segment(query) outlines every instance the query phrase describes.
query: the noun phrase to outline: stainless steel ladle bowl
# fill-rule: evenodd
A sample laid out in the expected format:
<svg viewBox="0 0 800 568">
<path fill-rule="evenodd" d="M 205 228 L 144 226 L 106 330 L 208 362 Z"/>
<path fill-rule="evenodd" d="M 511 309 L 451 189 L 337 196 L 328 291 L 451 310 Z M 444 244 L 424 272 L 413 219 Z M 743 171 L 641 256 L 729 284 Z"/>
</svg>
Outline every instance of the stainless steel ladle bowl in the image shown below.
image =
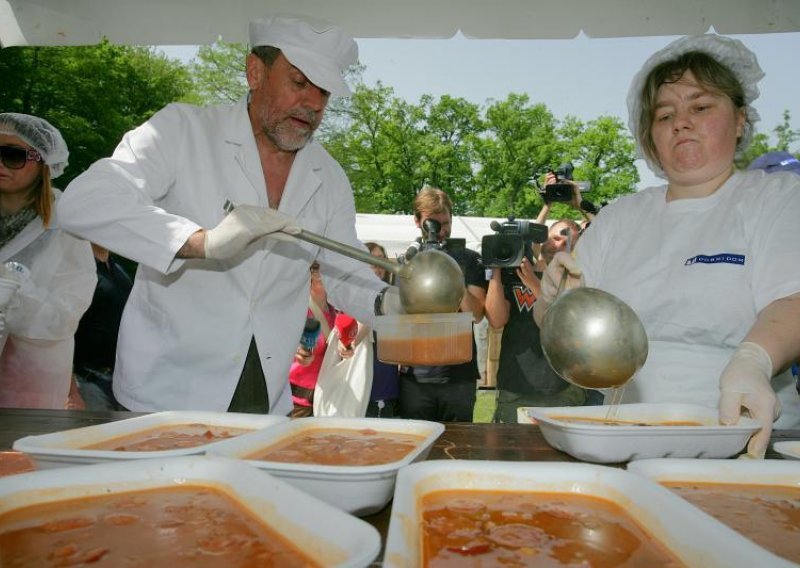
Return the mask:
<svg viewBox="0 0 800 568">
<path fill-rule="evenodd" d="M 292 236 L 338 253 L 385 269 L 397 275 L 397 282 L 403 307 L 409 314 L 424 313 L 453 313 L 458 311 L 461 300 L 465 292 L 464 276 L 457 262 L 446 253 L 433 249 L 419 252 L 408 263 L 398 264 L 387 259 L 376 257 L 363 250 L 338 242 L 308 231 L 303 230 Z"/>
<path fill-rule="evenodd" d="M 546 312 L 541 326 L 541 343 L 543 351 L 553 370 L 565 380 L 580 387 L 598 389 L 617 387 L 624 385 L 639 371 L 646 361 L 648 353 L 648 339 L 643 325 L 633 309 L 614 295 L 595 288 L 581 287 L 568 290 L 560 294 Z"/>
</svg>

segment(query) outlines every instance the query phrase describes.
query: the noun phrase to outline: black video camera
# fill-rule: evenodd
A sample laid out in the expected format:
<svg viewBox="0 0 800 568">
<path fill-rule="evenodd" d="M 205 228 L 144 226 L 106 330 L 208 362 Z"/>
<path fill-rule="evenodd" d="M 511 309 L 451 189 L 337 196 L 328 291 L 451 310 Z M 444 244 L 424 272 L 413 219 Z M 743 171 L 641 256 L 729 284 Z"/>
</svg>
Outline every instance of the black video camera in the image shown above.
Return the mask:
<svg viewBox="0 0 800 568">
<path fill-rule="evenodd" d="M 424 233 L 424 237 L 419 237 L 407 248 L 405 253 L 402 257 L 402 262 L 408 261 L 419 252 L 427 250 L 438 250 L 446 252 L 451 252 L 466 248 L 466 239 L 460 238 L 450 238 L 439 240 L 438 235 L 442 225 L 437 221 L 433 219 L 426 219 L 422 226 Z"/>
<path fill-rule="evenodd" d="M 561 165 L 555 170 L 552 171 L 556 178 L 556 183 L 549 184 L 545 185 L 544 190 L 540 191 L 544 200 L 546 203 L 559 202 L 563 202 L 567 203 L 572 201 L 573 187 L 572 183 L 565 183 L 564 180 L 573 181 L 573 173 L 574 167 L 572 163 L 566 163 Z M 589 182 L 576 182 L 581 192 L 589 191 L 590 186 Z"/>
<path fill-rule="evenodd" d="M 548 229 L 546 225 L 525 220 L 517 221 L 511 215 L 506 222 L 501 223 L 494 221 L 489 225 L 496 234 L 483 236 L 481 245 L 482 259 L 483 265 L 488 268 L 505 268 L 518 267 L 525 256 L 532 262 L 531 243 L 544 243 L 548 238 Z"/>
</svg>

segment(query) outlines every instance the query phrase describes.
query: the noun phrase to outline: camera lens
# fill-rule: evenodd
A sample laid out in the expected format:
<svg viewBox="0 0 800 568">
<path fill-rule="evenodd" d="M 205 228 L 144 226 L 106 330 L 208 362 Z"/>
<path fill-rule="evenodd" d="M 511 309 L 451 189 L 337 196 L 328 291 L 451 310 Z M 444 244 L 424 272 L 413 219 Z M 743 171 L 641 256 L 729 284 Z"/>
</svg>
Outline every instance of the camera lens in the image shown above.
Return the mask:
<svg viewBox="0 0 800 568">
<path fill-rule="evenodd" d="M 517 253 L 516 247 L 513 246 L 513 243 L 504 240 L 499 242 L 497 247 L 495 251 L 495 256 L 498 261 L 503 262 L 508 262 L 514 258 Z"/>
</svg>

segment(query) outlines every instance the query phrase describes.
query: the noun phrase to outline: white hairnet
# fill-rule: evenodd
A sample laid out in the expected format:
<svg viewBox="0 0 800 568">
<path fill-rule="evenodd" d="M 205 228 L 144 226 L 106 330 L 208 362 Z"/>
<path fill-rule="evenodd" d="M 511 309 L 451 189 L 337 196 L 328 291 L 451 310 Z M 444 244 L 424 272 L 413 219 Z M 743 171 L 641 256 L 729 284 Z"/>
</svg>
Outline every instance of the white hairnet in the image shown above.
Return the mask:
<svg viewBox="0 0 800 568">
<path fill-rule="evenodd" d="M 31 115 L 16 113 L 0 113 L 0 133 L 17 136 L 40 153 L 44 161 L 50 168 L 51 178 L 55 178 L 62 174 L 68 163 L 68 148 L 59 130 L 44 119 Z"/>
<path fill-rule="evenodd" d="M 627 98 L 629 117 L 628 125 L 635 139 L 639 156 L 645 160 L 652 171 L 661 178 L 665 176 L 659 165 L 646 156 L 643 150 L 643 146 L 638 134 L 642 100 L 642 89 L 649 74 L 654 68 L 662 63 L 676 59 L 687 52 L 701 52 L 712 56 L 716 61 L 725 66 L 737 77 L 743 89 L 745 109 L 748 118 L 737 150 L 744 150 L 749 144 L 753 135 L 753 125 L 761 118 L 751 104 L 757 99 L 760 93 L 757 84 L 765 75 L 760 66 L 754 53 L 738 40 L 714 34 L 706 34 L 695 36 L 687 36 L 674 41 L 648 58 L 631 82 Z"/>
</svg>

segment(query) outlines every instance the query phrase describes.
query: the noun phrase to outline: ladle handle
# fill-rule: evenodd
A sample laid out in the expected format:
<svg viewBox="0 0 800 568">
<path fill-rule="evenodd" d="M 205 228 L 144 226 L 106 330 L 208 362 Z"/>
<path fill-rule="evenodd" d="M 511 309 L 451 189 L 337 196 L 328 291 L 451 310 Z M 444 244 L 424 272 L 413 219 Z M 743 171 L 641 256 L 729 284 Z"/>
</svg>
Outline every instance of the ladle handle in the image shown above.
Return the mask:
<svg viewBox="0 0 800 568">
<path fill-rule="evenodd" d="M 557 289 L 556 296 L 554 297 L 558 298 L 562 292 L 565 286 L 567 279 L 569 275 L 569 272 L 565 266 L 564 270 L 560 281 Z"/>
<path fill-rule="evenodd" d="M 292 233 L 291 236 L 354 259 L 383 268 L 395 274 L 399 274 L 402 266 L 385 258 L 379 258 L 365 251 L 339 242 L 303 229 L 297 234 Z"/>
</svg>

